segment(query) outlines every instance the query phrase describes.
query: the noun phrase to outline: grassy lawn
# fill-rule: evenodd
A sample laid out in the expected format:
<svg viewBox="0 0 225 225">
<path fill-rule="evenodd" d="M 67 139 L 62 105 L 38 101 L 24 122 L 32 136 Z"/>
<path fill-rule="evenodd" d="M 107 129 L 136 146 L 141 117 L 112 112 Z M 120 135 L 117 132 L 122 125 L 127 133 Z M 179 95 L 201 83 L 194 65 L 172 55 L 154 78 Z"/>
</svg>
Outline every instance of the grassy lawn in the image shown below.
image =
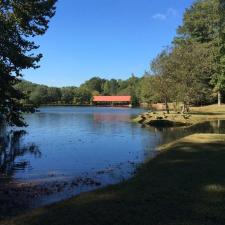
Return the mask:
<svg viewBox="0 0 225 225">
<path fill-rule="evenodd" d="M 217 105 L 208 105 L 210 106 L 196 107 L 191 107 L 191 109 L 190 109 L 192 113 L 202 114 L 205 115 L 203 114 L 214 115 L 218 115 L 223 114 L 224 116 L 225 112 L 225 105 L 221 105 L 220 107 Z"/>
<path fill-rule="evenodd" d="M 209 134 L 196 134 L 184 138 L 167 145 L 160 147 L 161 153 L 155 158 L 145 164 L 132 179 L 121 184 L 108 187 L 94 192 L 86 193 L 68 200 L 49 206 L 37 209 L 27 214 L 8 221 L 1 221 L 0 225 L 88 225 L 174 225 L 220 225 L 225 224 L 225 135 Z"/>
</svg>

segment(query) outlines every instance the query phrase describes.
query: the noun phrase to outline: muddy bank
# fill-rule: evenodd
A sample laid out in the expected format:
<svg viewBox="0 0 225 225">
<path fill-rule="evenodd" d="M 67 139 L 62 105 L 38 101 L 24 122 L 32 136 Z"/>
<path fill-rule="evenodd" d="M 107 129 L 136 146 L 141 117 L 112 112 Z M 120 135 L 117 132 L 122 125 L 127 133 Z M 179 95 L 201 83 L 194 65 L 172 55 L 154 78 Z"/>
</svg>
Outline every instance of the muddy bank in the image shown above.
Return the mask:
<svg viewBox="0 0 225 225">
<path fill-rule="evenodd" d="M 34 202 L 41 198 L 64 192 L 70 192 L 75 189 L 81 186 L 85 185 L 93 188 L 102 186 L 102 184 L 100 181 L 89 177 L 78 177 L 71 180 L 57 181 L 58 180 L 47 182 L 26 182 L 24 183 L 12 181 L 10 182 L 1 182 L 4 184 L 0 186 L 0 197 L 1 201 L 0 208 L 0 218 L 4 218 L 7 217 L 12 216 L 25 211 L 29 209 L 34 208 Z"/>
<path fill-rule="evenodd" d="M 115 176 L 116 172 L 121 174 L 123 163 L 122 163 L 114 167 L 108 167 L 102 170 L 98 170 L 93 174 L 89 174 L 87 173 L 77 177 L 72 178 L 64 177 L 58 177 L 53 174 L 49 174 L 49 179 L 41 179 L 28 182 L 14 181 L 10 181 L 10 178 L 4 177 L 0 178 L 1 185 L 0 186 L 0 197 L 1 201 L 0 208 L 0 219 L 9 218 L 20 214 L 32 209 L 62 200 L 64 200 L 76 195 L 80 194 L 82 192 L 90 191 L 110 184 L 110 182 L 104 181 L 103 177 Z M 133 171 L 128 175 L 130 176 L 135 175 L 138 163 L 131 161 L 126 162 L 132 167 L 133 167 Z M 121 176 L 121 179 L 117 181 L 120 182 L 128 178 L 127 176 Z"/>
</svg>

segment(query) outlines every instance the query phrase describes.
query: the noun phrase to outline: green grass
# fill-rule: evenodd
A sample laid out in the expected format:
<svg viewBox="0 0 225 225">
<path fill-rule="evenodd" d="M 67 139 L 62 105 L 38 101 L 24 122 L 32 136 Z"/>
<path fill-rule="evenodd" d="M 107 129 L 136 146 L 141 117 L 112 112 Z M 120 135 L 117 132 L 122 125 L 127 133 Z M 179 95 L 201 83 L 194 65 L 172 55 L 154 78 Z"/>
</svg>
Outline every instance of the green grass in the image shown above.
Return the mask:
<svg viewBox="0 0 225 225">
<path fill-rule="evenodd" d="M 0 225 L 107 225 L 212 225 L 221 225 L 225 223 L 225 143 L 225 135 L 205 134 L 195 134 L 179 140 L 160 148 L 160 154 L 155 158 L 147 162 L 142 167 L 134 177 L 128 181 L 93 192 L 87 193 L 53 205 L 34 210 L 22 216 L 17 217 L 11 220 L 0 221 Z"/>
</svg>

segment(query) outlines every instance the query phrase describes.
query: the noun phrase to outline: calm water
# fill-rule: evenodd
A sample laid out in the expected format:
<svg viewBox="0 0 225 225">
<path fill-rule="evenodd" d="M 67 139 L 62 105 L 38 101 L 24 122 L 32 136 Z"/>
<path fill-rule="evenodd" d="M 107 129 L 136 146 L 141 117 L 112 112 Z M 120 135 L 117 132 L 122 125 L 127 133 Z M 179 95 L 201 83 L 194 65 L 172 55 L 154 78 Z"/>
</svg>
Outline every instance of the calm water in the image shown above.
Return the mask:
<svg viewBox="0 0 225 225">
<path fill-rule="evenodd" d="M 148 159 L 156 154 L 155 149 L 157 145 L 168 142 L 180 137 L 197 132 L 201 132 L 224 133 L 225 121 L 206 123 L 190 128 L 175 128 L 159 130 L 152 128 L 143 128 L 141 125 L 130 122 L 131 118 L 145 110 L 140 109 L 118 108 L 88 107 L 42 107 L 38 113 L 26 115 L 25 118 L 29 126 L 23 131 L 16 130 L 16 132 L 6 133 L 4 128 L 1 132 L 1 137 L 0 142 L 2 146 L 0 150 L 0 160 L 1 176 L 8 177 L 17 182 L 25 182 L 46 183 L 54 181 L 71 181 L 75 179 L 83 179 L 85 176 L 86 181 L 79 181 L 79 185 L 71 186 L 69 190 L 67 189 L 44 198 L 40 198 L 35 204 L 40 205 L 59 200 L 81 192 L 86 191 L 109 184 L 119 182 L 130 177 L 134 173 L 136 166 Z M 96 181 L 96 185 L 92 184 Z"/>
</svg>

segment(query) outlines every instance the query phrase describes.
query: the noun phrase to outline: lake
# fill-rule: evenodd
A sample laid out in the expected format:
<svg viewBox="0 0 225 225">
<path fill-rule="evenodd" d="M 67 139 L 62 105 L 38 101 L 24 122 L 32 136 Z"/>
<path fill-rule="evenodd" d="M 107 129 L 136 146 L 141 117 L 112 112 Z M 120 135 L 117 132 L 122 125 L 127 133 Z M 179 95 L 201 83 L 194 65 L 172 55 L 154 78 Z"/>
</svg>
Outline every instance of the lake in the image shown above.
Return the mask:
<svg viewBox="0 0 225 225">
<path fill-rule="evenodd" d="M 158 129 L 149 127 L 145 128 L 139 124 L 131 122 L 131 119 L 138 114 L 145 111 L 144 109 L 132 108 L 88 107 L 58 107 L 41 107 L 39 112 L 25 115 L 25 119 L 29 126 L 22 130 L 18 129 L 2 129 L 0 137 L 0 160 L 1 177 L 6 185 L 12 184 L 12 191 L 6 195 L 10 198 L 21 198 L 25 201 L 32 207 L 48 204 L 59 200 L 68 198 L 81 192 L 92 190 L 104 186 L 120 182 L 127 179 L 133 175 L 140 164 L 157 154 L 156 148 L 159 144 L 166 143 L 180 137 L 197 132 L 224 133 L 225 121 L 219 121 L 206 123 L 188 128 L 180 128 Z"/>
</svg>

